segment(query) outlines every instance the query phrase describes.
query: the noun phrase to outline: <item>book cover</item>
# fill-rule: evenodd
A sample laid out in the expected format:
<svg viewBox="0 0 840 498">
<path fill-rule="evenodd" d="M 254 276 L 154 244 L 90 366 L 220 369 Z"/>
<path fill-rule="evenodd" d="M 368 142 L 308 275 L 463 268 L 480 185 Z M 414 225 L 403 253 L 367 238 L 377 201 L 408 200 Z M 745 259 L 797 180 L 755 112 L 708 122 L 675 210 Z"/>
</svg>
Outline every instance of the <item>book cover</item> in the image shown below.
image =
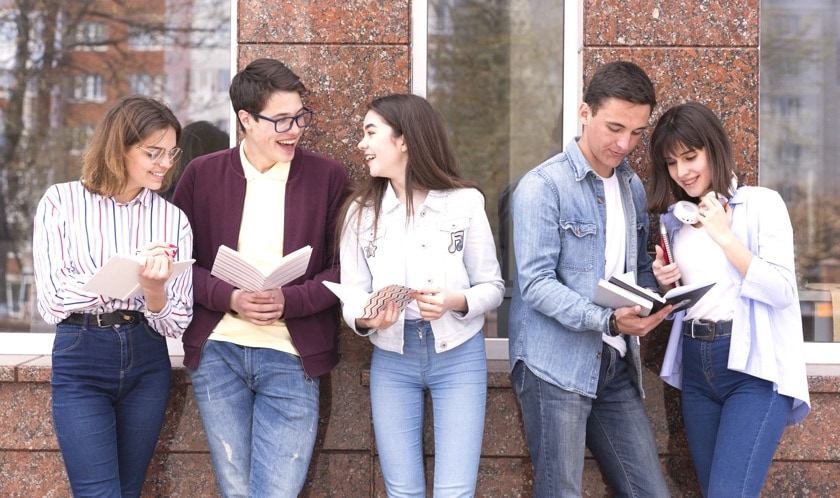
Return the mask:
<svg viewBox="0 0 840 498">
<path fill-rule="evenodd" d="M 112 298 L 123 300 L 138 296 L 142 293 L 138 272 L 139 266 L 145 264 L 145 256 L 131 255 L 114 255 L 92 277 L 82 288 L 83 290 Z M 172 273 L 167 283 L 184 272 L 194 263 L 194 259 L 173 262 Z"/>
<path fill-rule="evenodd" d="M 312 251 L 311 246 L 307 245 L 285 256 L 273 268 L 267 269 L 258 266 L 249 261 L 239 252 L 224 245 L 220 245 L 210 274 L 240 289 L 250 292 L 257 292 L 281 287 L 304 275 L 308 266 Z"/>
<path fill-rule="evenodd" d="M 614 308 L 639 305 L 643 308 L 639 316 L 646 316 L 653 312 L 655 313 L 667 304 L 672 304 L 675 311 L 691 307 L 710 290 L 714 283 L 702 283 L 675 287 L 662 296 L 639 286 L 627 279 L 613 276 L 608 281 L 601 279 L 593 299 L 594 303 L 605 307 Z"/>
<path fill-rule="evenodd" d="M 373 318 L 380 311 L 385 309 L 389 301 L 395 302 L 402 313 L 406 306 L 412 299 L 409 294 L 416 291 L 412 289 L 398 284 L 394 284 L 383 287 L 371 294 L 362 291 L 356 288 L 328 281 L 321 282 L 340 299 L 344 304 L 363 308 L 363 315 L 359 318 Z"/>
</svg>

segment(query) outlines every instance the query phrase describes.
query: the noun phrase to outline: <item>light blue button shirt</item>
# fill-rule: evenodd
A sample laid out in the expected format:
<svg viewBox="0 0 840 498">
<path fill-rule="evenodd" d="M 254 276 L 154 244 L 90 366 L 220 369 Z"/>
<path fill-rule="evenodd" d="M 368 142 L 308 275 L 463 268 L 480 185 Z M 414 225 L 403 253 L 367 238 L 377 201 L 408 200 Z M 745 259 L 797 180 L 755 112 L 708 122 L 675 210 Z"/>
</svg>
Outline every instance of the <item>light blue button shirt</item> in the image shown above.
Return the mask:
<svg viewBox="0 0 840 498">
<path fill-rule="evenodd" d="M 778 393 L 795 398 L 787 425 L 801 422 L 810 411 L 801 312 L 795 273 L 793 233 L 787 208 L 777 192 L 763 187 L 741 187 L 728 202 L 733 209 L 731 231 L 754 255 L 745 277 L 730 263 L 728 270 L 739 298 L 734 311 L 728 368 L 772 382 Z M 671 386 L 682 388 L 682 324 L 685 312 L 676 312 L 660 375 Z M 672 238 L 683 224 L 672 215 L 672 208 L 661 219 Z"/>
</svg>

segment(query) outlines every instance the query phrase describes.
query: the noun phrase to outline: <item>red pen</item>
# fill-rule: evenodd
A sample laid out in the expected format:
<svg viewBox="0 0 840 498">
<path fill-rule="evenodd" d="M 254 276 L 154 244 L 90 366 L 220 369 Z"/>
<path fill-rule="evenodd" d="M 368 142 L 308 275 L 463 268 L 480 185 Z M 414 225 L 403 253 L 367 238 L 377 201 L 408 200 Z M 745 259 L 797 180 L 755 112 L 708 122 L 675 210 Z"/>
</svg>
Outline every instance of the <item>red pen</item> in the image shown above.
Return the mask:
<svg viewBox="0 0 840 498">
<path fill-rule="evenodd" d="M 660 233 L 660 245 L 663 250 L 665 258 L 665 264 L 667 265 L 674 261 L 674 260 L 667 232 L 667 229 L 663 223 L 659 223 Z M 677 287 L 681 285 L 680 279 L 674 282 L 674 287 Z"/>
</svg>

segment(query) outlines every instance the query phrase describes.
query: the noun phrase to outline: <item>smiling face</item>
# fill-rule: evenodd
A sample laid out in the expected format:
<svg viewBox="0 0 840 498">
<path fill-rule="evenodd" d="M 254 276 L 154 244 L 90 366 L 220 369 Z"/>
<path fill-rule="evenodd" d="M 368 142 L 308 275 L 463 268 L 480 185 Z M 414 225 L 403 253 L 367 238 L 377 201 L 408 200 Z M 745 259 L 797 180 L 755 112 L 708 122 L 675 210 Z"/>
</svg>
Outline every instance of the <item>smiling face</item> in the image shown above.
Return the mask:
<svg viewBox="0 0 840 498">
<path fill-rule="evenodd" d="M 127 202 L 136 197 L 143 187 L 152 190 L 159 190 L 162 186 L 165 175 L 173 165 L 167 152 L 176 147 L 176 131 L 172 128 L 167 128 L 158 132 L 153 133 L 137 144 L 130 146 L 126 154 L 127 183 L 123 192 L 114 196 L 119 202 Z M 152 161 L 151 152 L 156 149 L 161 149 L 165 151 L 157 161 Z"/>
<path fill-rule="evenodd" d="M 579 117 L 584 127 L 578 145 L 595 172 L 602 177 L 610 177 L 615 169 L 621 162 L 637 145 L 644 131 L 648 128 L 651 111 L 650 104 L 636 104 L 616 98 L 609 98 L 603 102 L 595 113 L 587 103 L 582 103 L 579 109 Z"/>
<path fill-rule="evenodd" d="M 294 122 L 290 130 L 280 133 L 275 132 L 275 124 L 269 120 L 256 118 L 247 111 L 251 111 L 272 119 L 297 116 L 305 110 L 299 93 L 292 91 L 278 91 L 269 98 L 264 108 L 259 110 L 240 110 L 237 115 L 245 128 L 246 138 L 243 145 L 245 154 L 252 165 L 260 171 L 265 172 L 278 162 L 289 163 L 294 158 L 295 149 L 299 143 L 304 130 Z"/>
<path fill-rule="evenodd" d="M 364 154 L 365 162 L 369 169 L 371 176 L 388 178 L 396 188 L 404 183 L 408 159 L 408 152 L 404 136 L 395 137 L 393 128 L 385 122 L 381 116 L 374 111 L 368 111 L 363 122 L 363 137 L 357 146 Z"/>
<path fill-rule="evenodd" d="M 708 155 L 705 149 L 689 149 L 683 146 L 678 146 L 673 153 L 666 154 L 665 159 L 670 177 L 690 196 L 699 198 L 708 192 L 712 185 L 712 174 L 709 164 Z"/>
</svg>

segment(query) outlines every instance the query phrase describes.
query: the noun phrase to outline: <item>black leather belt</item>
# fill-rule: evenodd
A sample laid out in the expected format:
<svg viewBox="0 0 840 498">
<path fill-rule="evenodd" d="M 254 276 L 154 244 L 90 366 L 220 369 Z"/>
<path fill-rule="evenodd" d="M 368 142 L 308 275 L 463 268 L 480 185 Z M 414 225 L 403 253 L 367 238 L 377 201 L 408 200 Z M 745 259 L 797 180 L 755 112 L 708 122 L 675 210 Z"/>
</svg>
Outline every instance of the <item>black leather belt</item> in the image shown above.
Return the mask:
<svg viewBox="0 0 840 498">
<path fill-rule="evenodd" d="M 718 321 L 710 321 L 696 319 L 682 322 L 682 332 L 684 336 L 702 340 L 711 341 L 718 337 L 725 337 L 731 335 L 732 324 L 732 320 Z"/>
<path fill-rule="evenodd" d="M 111 326 L 138 323 L 142 320 L 143 316 L 140 312 L 136 311 L 120 310 L 101 314 L 73 313 L 63 320 L 62 323 L 81 325 L 95 325 L 99 327 L 109 327 Z"/>
</svg>

